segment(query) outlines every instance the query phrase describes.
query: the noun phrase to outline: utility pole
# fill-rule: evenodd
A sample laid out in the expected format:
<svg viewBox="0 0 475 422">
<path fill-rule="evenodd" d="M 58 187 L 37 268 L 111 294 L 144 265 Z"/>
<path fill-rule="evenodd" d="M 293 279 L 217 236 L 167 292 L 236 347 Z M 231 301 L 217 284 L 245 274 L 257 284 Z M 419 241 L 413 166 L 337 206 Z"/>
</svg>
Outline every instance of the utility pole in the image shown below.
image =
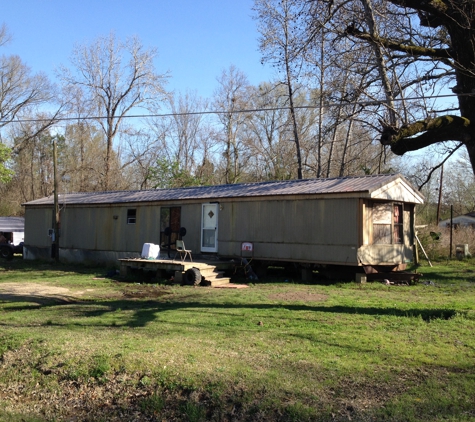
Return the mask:
<svg viewBox="0 0 475 422">
<path fill-rule="evenodd" d="M 452 253 L 453 235 L 453 205 L 451 205 L 450 210 L 450 255 L 449 255 L 451 260 L 452 258 Z"/>
<path fill-rule="evenodd" d="M 438 199 L 437 214 L 436 219 L 436 223 L 437 227 L 439 225 L 440 217 L 441 202 L 442 198 L 443 178 L 443 164 L 441 168 L 440 179 L 439 194 Z"/>
<path fill-rule="evenodd" d="M 53 235 L 54 236 L 52 246 L 52 258 L 54 258 L 56 262 L 59 262 L 59 206 L 58 191 L 57 168 L 57 153 L 56 136 L 53 139 L 53 170 L 54 196 Z"/>
</svg>

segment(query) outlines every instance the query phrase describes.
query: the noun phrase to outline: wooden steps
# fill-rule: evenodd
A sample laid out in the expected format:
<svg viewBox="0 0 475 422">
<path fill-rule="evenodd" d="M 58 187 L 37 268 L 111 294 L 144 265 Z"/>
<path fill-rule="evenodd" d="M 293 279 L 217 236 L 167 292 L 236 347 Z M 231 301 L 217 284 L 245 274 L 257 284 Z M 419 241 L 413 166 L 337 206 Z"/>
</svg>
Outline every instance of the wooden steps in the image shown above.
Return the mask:
<svg viewBox="0 0 475 422">
<path fill-rule="evenodd" d="M 174 279 L 177 284 L 186 284 L 216 287 L 238 287 L 230 282 L 230 277 L 225 276 L 225 271 L 232 271 L 235 265 L 233 261 L 193 261 L 185 260 L 185 261 L 169 259 L 159 259 L 155 260 L 136 258 L 129 258 L 125 259 L 119 259 L 121 276 L 127 276 L 128 269 L 133 268 L 157 272 L 157 274 L 163 271 L 175 271 Z M 201 275 L 201 281 L 196 278 L 197 272 L 193 269 L 197 269 Z"/>
<path fill-rule="evenodd" d="M 230 283 L 230 278 L 225 276 L 224 275 L 225 271 L 219 270 L 214 266 L 211 265 L 206 268 L 200 269 L 203 284 L 208 285 L 208 283 L 212 283 L 209 285 L 212 287 L 216 287 L 216 286 Z"/>
</svg>

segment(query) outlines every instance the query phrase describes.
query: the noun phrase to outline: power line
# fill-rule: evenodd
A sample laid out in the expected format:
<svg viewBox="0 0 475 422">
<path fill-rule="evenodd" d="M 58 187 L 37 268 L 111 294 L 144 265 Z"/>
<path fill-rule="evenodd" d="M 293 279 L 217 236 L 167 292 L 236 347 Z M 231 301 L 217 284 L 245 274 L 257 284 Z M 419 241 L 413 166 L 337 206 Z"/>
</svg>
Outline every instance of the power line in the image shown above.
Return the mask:
<svg viewBox="0 0 475 422">
<path fill-rule="evenodd" d="M 251 113 L 273 111 L 289 110 L 291 106 L 284 106 L 280 107 L 260 108 L 236 110 L 219 110 L 175 113 L 166 113 L 150 114 L 115 116 L 114 119 L 125 118 L 123 119 L 138 118 L 156 118 L 182 116 L 220 114 L 232 114 Z M 110 117 L 104 116 L 77 116 L 75 117 L 40 118 L 28 119 L 6 120 L 0 120 L 0 125 L 11 123 L 27 123 L 55 121 L 69 121 L 102 120 Z M 387 104 L 381 100 L 376 100 L 372 101 L 362 101 L 343 103 L 342 102 L 325 104 L 324 108 L 328 108 L 345 105 L 376 106 Z M 449 98 L 464 96 L 464 94 L 447 94 L 443 95 L 423 96 L 406 98 L 394 99 L 394 101 L 408 101 Z M 306 105 L 304 106 L 294 106 L 294 109 L 319 109 L 320 105 Z M 465 96 L 472 96 L 475 94 L 465 94 Z"/>
</svg>

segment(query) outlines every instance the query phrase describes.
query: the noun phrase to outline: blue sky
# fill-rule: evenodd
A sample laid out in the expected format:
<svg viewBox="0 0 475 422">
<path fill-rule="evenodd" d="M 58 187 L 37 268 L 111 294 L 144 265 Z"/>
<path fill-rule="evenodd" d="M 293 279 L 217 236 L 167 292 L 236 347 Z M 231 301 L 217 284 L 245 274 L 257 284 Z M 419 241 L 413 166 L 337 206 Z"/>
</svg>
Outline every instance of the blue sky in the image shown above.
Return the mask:
<svg viewBox="0 0 475 422">
<path fill-rule="evenodd" d="M 129 36 L 138 36 L 146 47 L 157 47 L 158 55 L 155 64 L 158 73 L 170 71 L 171 75 L 168 88 L 180 91 L 192 90 L 204 97 L 211 97 L 217 86 L 216 79 L 224 69 L 233 64 L 248 76 L 250 83 L 256 84 L 273 78 L 273 70 L 260 64 L 258 47 L 256 23 L 252 18 L 252 0 L 68 0 L 0 0 L 1 12 L 1 22 L 6 24 L 14 39 L 6 46 L 0 49 L 0 54 L 17 54 L 30 66 L 33 72 L 46 72 L 54 81 L 54 69 L 61 64 L 67 65 L 75 43 L 86 44 L 98 37 L 114 31 L 119 38 L 124 39 Z"/>
</svg>

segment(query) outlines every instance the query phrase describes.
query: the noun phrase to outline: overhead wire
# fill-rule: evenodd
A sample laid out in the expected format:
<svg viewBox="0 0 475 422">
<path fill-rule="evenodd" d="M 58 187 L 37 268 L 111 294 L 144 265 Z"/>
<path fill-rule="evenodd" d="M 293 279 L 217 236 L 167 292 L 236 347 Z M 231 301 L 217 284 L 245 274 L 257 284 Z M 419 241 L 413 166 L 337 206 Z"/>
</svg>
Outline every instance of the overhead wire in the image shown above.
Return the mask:
<svg viewBox="0 0 475 422">
<path fill-rule="evenodd" d="M 210 110 L 183 112 L 145 114 L 119 115 L 113 117 L 113 119 L 124 118 L 122 119 L 141 118 L 158 118 L 184 116 L 220 114 L 231 114 L 252 113 L 272 111 L 289 110 L 291 106 L 281 106 L 279 107 L 259 108 L 235 110 Z M 111 118 L 110 116 L 73 116 L 75 117 L 35 118 L 25 118 L 10 120 L 0 120 L 0 125 L 11 123 L 32 123 L 50 121 L 72 121 L 101 120 Z M 423 96 L 395 99 L 395 101 L 408 101 L 449 98 L 464 96 L 474 96 L 475 94 L 448 94 L 444 95 Z M 348 102 L 347 105 L 373 106 L 384 105 L 386 101 L 378 100 L 364 101 Z M 318 109 L 321 105 L 310 105 L 294 106 L 294 109 Z M 342 107 L 342 102 L 325 104 L 325 108 L 338 107 Z"/>
</svg>

